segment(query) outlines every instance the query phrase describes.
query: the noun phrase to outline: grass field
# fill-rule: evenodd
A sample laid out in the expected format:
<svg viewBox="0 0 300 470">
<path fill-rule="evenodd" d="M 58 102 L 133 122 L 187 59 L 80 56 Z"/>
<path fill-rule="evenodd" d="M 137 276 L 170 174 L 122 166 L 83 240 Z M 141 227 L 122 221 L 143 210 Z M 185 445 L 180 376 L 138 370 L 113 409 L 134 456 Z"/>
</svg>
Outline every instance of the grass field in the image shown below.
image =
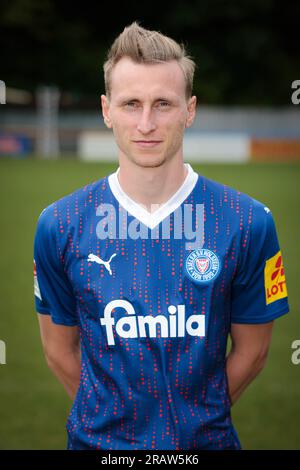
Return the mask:
<svg viewBox="0 0 300 470">
<path fill-rule="evenodd" d="M 5 341 L 7 349 L 7 365 L 0 365 L 0 449 L 64 449 L 66 444 L 65 422 L 71 404 L 64 391 L 48 369 L 43 358 L 33 301 L 32 252 L 33 239 L 37 218 L 42 209 L 56 199 L 85 184 L 100 178 L 114 169 L 115 165 L 86 164 L 73 161 L 46 162 L 30 160 L 26 161 L 15 161 L 1 160 L 0 165 L 1 257 L 0 268 L 0 339 Z M 244 449 L 300 449 L 300 367 L 291 363 L 291 344 L 293 340 L 300 339 L 299 238 L 300 232 L 299 203 L 300 199 L 300 166 L 284 164 L 251 164 L 242 166 L 236 165 L 211 165 L 193 166 L 203 175 L 228 184 L 262 201 L 271 208 L 276 222 L 286 267 L 291 313 L 276 322 L 269 358 L 266 368 L 233 408 L 233 417 Z"/>
</svg>

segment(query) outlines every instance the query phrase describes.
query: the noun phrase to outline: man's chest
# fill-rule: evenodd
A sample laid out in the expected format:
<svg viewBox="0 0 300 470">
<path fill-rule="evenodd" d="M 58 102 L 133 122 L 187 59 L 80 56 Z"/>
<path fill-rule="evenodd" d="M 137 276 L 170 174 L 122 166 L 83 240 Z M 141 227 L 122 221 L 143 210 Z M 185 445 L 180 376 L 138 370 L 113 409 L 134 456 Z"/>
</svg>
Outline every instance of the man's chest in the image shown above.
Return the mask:
<svg viewBox="0 0 300 470">
<path fill-rule="evenodd" d="M 235 237 L 221 236 L 221 231 L 217 234 L 207 234 L 202 243 L 192 250 L 187 249 L 190 241 L 185 238 L 180 239 L 140 238 L 133 240 L 129 238 L 100 240 L 92 234 L 88 234 L 73 243 L 76 247 L 75 253 L 71 246 L 65 252 L 65 264 L 68 277 L 73 287 L 75 295 L 80 303 L 93 308 L 104 308 L 111 301 L 117 299 L 125 299 L 131 302 L 142 302 L 144 307 L 152 311 L 160 312 L 164 305 L 178 304 L 184 302 L 195 308 L 199 308 L 199 302 L 215 293 L 229 291 L 238 261 L 238 241 Z"/>
</svg>

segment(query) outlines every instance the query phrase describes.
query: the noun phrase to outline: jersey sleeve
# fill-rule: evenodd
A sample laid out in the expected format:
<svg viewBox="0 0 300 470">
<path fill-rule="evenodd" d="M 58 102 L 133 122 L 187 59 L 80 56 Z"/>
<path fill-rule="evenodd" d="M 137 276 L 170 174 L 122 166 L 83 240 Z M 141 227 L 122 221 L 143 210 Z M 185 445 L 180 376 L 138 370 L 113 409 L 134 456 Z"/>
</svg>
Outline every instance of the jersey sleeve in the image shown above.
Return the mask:
<svg viewBox="0 0 300 470">
<path fill-rule="evenodd" d="M 57 242 L 56 220 L 53 214 L 53 208 L 50 206 L 40 214 L 37 225 L 34 243 L 34 284 L 35 306 L 38 313 L 51 315 L 52 321 L 58 325 L 74 326 L 78 323 L 76 313 L 76 302 L 71 285 L 64 270 L 64 266 L 60 256 L 60 251 Z"/>
<path fill-rule="evenodd" d="M 282 258 L 274 221 L 271 213 L 269 209 L 258 202 L 254 200 L 253 217 L 252 222 L 249 227 L 249 234 L 248 243 L 244 243 L 241 249 L 241 259 L 237 273 L 232 285 L 231 310 L 231 323 L 266 323 L 273 320 L 289 311 L 286 282 Z"/>
</svg>

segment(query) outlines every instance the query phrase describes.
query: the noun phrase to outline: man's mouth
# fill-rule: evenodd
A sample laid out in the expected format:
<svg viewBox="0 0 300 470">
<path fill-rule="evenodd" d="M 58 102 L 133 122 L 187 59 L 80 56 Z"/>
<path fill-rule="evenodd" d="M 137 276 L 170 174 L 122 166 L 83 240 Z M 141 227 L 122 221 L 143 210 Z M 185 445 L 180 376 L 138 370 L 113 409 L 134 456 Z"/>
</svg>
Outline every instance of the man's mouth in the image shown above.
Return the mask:
<svg viewBox="0 0 300 470">
<path fill-rule="evenodd" d="M 163 141 L 160 140 L 134 140 L 133 142 L 139 146 L 141 147 L 148 148 L 154 147 L 158 145 Z"/>
</svg>

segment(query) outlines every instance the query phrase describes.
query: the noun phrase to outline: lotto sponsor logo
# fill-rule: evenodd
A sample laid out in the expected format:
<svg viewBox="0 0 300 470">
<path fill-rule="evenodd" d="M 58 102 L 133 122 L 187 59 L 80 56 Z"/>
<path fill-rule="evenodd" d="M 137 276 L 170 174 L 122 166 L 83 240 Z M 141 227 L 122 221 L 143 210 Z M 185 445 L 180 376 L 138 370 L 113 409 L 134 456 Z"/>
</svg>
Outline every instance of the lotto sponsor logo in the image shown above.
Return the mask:
<svg viewBox="0 0 300 470">
<path fill-rule="evenodd" d="M 160 329 L 160 337 L 165 338 L 172 338 L 183 337 L 187 334 L 191 336 L 205 337 L 205 315 L 198 314 L 190 315 L 186 320 L 185 309 L 185 305 L 170 305 L 167 309 L 168 315 L 137 315 L 133 306 L 130 302 L 121 299 L 117 299 L 108 303 L 104 310 L 104 316 L 100 320 L 101 325 L 105 328 L 108 345 L 115 345 L 115 337 L 114 332 L 122 338 L 143 338 L 147 337 L 154 338 L 158 337 L 158 329 Z M 123 309 L 124 316 L 116 320 L 112 314 L 119 308 Z"/>
<path fill-rule="evenodd" d="M 267 305 L 277 300 L 287 297 L 287 292 L 286 283 L 282 258 L 280 250 L 276 255 L 266 261 L 264 272 L 266 303 Z"/>
</svg>

